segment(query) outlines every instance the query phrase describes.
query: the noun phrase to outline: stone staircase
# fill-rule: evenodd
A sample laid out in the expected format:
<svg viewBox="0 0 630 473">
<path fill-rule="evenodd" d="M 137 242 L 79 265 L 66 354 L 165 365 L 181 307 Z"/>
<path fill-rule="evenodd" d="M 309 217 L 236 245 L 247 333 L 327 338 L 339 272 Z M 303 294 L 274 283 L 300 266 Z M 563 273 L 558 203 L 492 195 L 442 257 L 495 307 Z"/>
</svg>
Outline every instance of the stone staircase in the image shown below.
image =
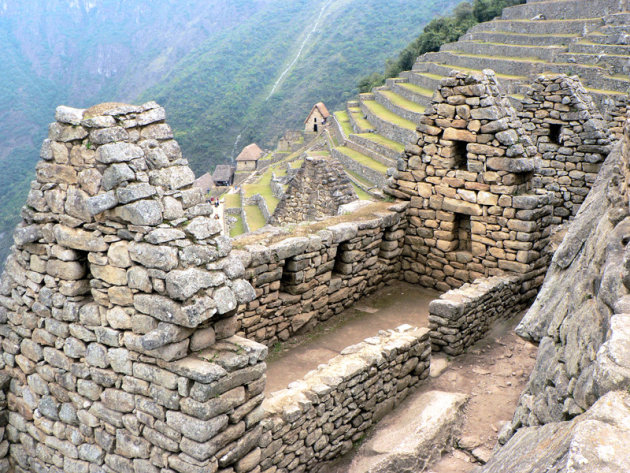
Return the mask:
<svg viewBox="0 0 630 473">
<path fill-rule="evenodd" d="M 630 83 L 630 0 L 529 0 L 525 4 L 506 8 L 500 18 L 474 26 L 457 42 L 444 45 L 438 52 L 431 52 L 418 57 L 411 71 L 401 72 L 400 77 L 387 79 L 386 84 L 348 103 L 347 110 L 354 133 L 347 136 L 344 146 L 361 155 L 362 166 L 373 160 L 391 167 L 395 166 L 396 152 L 415 139 L 415 128 L 440 81 L 454 69 L 471 72 L 492 68 L 513 102 L 519 102 L 532 76 L 543 73 L 564 73 L 577 76 L 599 104 L 611 103 L 617 97 L 628 94 Z M 383 149 L 382 137 L 400 145 Z M 366 180 L 374 180 L 372 170 L 365 172 Z"/>
</svg>

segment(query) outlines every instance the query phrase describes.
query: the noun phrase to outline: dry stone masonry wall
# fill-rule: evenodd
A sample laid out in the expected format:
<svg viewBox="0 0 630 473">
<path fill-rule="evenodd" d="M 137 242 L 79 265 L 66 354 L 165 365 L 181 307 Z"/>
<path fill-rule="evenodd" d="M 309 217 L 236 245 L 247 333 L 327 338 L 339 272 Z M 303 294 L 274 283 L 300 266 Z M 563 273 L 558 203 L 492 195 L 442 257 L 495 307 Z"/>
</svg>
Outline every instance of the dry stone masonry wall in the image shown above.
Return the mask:
<svg viewBox="0 0 630 473">
<path fill-rule="evenodd" d="M 326 472 L 325 462 L 336 458 L 348 452 L 365 434 L 367 430 L 403 400 L 419 382 L 428 377 L 431 350 L 428 329 L 415 329 L 409 326 L 400 326 L 347 348 L 325 365 L 307 374 L 304 379 L 293 383 L 286 389 L 272 394 L 264 403 L 266 438 L 261 466 L 264 472 L 287 473 L 301 471 Z"/>
<path fill-rule="evenodd" d="M 269 346 L 279 341 L 284 341 L 301 330 L 306 330 L 340 312 L 354 303 L 357 299 L 373 292 L 389 280 L 398 278 L 401 266 L 400 261 L 407 222 L 404 218 L 405 203 L 392 205 L 387 211 L 375 212 L 373 218 L 358 222 L 343 223 L 329 227 L 307 237 L 294 237 L 269 245 L 249 245 L 242 251 L 236 251 L 232 253 L 240 257 L 246 269 L 245 277 L 255 289 L 256 298 L 239 309 L 240 319 L 240 334 Z"/>
<path fill-rule="evenodd" d="M 280 225 L 290 223 L 298 223 L 306 221 L 319 220 L 327 216 L 336 215 L 339 207 L 358 199 L 350 181 L 341 165 L 334 160 L 318 157 L 307 157 L 295 176 L 291 179 L 289 186 L 278 205 L 269 222 L 273 225 Z"/>
<path fill-rule="evenodd" d="M 448 78 L 443 79 L 418 127 L 419 135 L 415 143 L 408 145 L 387 190 L 392 196 L 411 201 L 408 211 L 409 223 L 403 256 L 403 268 L 405 280 L 445 291 L 476 279 L 510 272 L 528 276 L 533 281 L 523 289 L 535 296 L 535 287 L 541 283 L 548 263 L 543 251 L 546 245 L 552 209 L 549 196 L 545 191 L 535 192 L 531 182 L 536 166 L 536 147 L 518 119 L 516 111 L 502 93 L 492 70 L 481 74 L 465 74 L 453 71 Z"/>
<path fill-rule="evenodd" d="M 181 472 L 250 471 L 262 430 L 258 421 L 264 383 L 266 347 L 235 336 L 237 306 L 256 297 L 239 259 L 230 257 L 230 242 L 211 215 L 212 208 L 193 184 L 194 176 L 166 124 L 164 109 L 152 102 L 141 106 L 106 104 L 87 110 L 58 107 L 28 198 L 0 286 L 0 314 L 6 322 L 2 327 L 2 366 L 11 378 L 8 396 L 9 420 L 6 431 L 15 472 Z"/>
<path fill-rule="evenodd" d="M 553 192 L 554 224 L 558 224 L 575 216 L 596 178 L 602 163 L 610 151 L 611 140 L 610 133 L 592 98 L 587 92 L 576 77 L 556 74 L 537 77 L 522 102 L 523 107 L 519 114 L 525 129 L 532 135 L 541 158 L 540 168 L 536 170 L 535 186 Z"/>
</svg>

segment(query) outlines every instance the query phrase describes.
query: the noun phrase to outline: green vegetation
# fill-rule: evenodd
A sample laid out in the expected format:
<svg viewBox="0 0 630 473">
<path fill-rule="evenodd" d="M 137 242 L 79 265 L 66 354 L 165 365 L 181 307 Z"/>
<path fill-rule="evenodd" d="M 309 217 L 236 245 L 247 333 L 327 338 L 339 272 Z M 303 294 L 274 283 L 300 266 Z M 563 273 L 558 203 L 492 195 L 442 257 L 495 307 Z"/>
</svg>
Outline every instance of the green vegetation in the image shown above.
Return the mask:
<svg viewBox="0 0 630 473">
<path fill-rule="evenodd" d="M 254 231 L 264 226 L 266 222 L 262 213 L 257 205 L 249 205 L 244 207 L 246 213 L 247 219 L 247 223 L 250 231 Z"/>
<path fill-rule="evenodd" d="M 230 193 L 224 195 L 225 203 L 225 208 L 239 208 L 241 205 L 241 198 L 239 193 Z"/>
<path fill-rule="evenodd" d="M 272 168 L 268 168 L 256 183 L 242 186 L 244 187 L 246 197 L 251 197 L 256 194 L 260 194 L 265 199 L 269 212 L 272 214 L 280 201 L 272 194 L 271 188 Z"/>
<path fill-rule="evenodd" d="M 356 107 L 351 107 L 353 108 L 349 108 L 350 116 L 351 114 L 352 119 L 357 126 L 360 130 L 365 131 L 371 130 L 375 127 L 364 117 L 363 113 L 360 108 Z"/>
<path fill-rule="evenodd" d="M 433 95 L 433 91 L 424 87 L 419 86 L 415 84 L 409 83 L 399 83 L 398 85 L 401 87 L 406 89 L 419 95 L 422 95 L 431 98 Z"/>
<path fill-rule="evenodd" d="M 391 103 L 399 107 L 412 112 L 419 113 L 424 113 L 425 107 L 415 102 L 411 101 L 396 93 L 391 91 L 381 91 L 380 93 L 384 95 Z"/>
<path fill-rule="evenodd" d="M 362 165 L 381 173 L 386 174 L 387 170 L 387 166 L 365 155 L 347 147 L 344 146 L 336 148 L 336 149 Z"/>
<path fill-rule="evenodd" d="M 398 54 L 397 58 L 387 60 L 384 73 L 375 72 L 368 76 L 364 76 L 358 83 L 360 92 L 370 91 L 374 87 L 382 85 L 386 78 L 397 77 L 402 71 L 411 70 L 417 57 L 427 52 L 438 51 L 443 44 L 456 41 L 470 28 L 478 23 L 488 21 L 500 15 L 504 7 L 525 3 L 525 0 L 473 0 L 472 3 L 464 1 L 457 5 L 452 15 L 434 18 L 424 29 L 420 35 Z"/>
<path fill-rule="evenodd" d="M 338 111 L 333 113 L 334 114 L 342 129 L 345 135 L 348 136 L 354 132 L 350 123 L 348 113 L 345 111 Z"/>
<path fill-rule="evenodd" d="M 352 185 L 356 193 L 358 198 L 362 200 L 375 200 L 370 195 L 354 183 L 352 183 Z"/>
<path fill-rule="evenodd" d="M 233 215 L 237 220 L 235 224 L 231 226 L 230 231 L 230 237 L 235 237 L 244 233 L 245 233 L 245 229 L 243 224 L 242 217 L 239 215 Z"/>
<path fill-rule="evenodd" d="M 373 133 L 366 133 L 356 135 L 374 142 L 378 144 L 394 150 L 398 152 L 403 152 L 405 147 L 404 145 L 395 141 L 389 139 L 379 134 Z"/>
<path fill-rule="evenodd" d="M 397 125 L 403 128 L 415 131 L 416 125 L 412 122 L 403 118 L 387 109 L 382 105 L 374 101 L 365 101 L 364 104 L 373 114 L 386 121 Z"/>
</svg>

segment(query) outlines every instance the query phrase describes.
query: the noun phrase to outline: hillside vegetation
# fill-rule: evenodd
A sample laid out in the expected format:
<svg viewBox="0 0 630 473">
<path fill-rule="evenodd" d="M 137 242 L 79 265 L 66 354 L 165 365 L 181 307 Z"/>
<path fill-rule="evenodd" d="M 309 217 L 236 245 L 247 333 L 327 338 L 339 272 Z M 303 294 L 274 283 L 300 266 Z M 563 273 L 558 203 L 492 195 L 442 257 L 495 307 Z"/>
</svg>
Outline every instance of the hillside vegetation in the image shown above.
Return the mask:
<svg viewBox="0 0 630 473">
<path fill-rule="evenodd" d="M 152 2 L 148 0 L 34 0 L 27 2 L 3 2 L 0 7 L 0 166 L 0 265 L 6 256 L 13 227 L 17 222 L 39 154 L 38 149 L 58 104 L 85 108 L 101 101 L 139 102 L 146 99 L 157 100 L 167 107 L 168 119 L 196 173 L 208 171 L 252 140 L 269 144 L 287 128 L 297 128 L 314 102 L 324 100 L 334 109 L 355 92 L 352 86 L 415 36 L 435 14 L 446 12 L 457 0 L 392 0 L 301 0 L 290 2 L 279 0 L 192 0 L 188 2 Z M 265 100 L 283 71 L 287 71 L 270 100 Z M 314 27 L 321 12 L 320 22 Z"/>
<path fill-rule="evenodd" d="M 388 59 L 383 73 L 375 72 L 361 78 L 358 85 L 360 92 L 368 92 L 374 87 L 382 85 L 387 78 L 396 77 L 403 71 L 411 70 L 416 58 L 424 53 L 438 51 L 443 44 L 457 41 L 470 28 L 476 24 L 488 21 L 501 14 L 503 8 L 514 5 L 523 4 L 527 0 L 473 0 L 472 2 L 464 1 L 458 4 L 451 15 L 437 17 L 430 21 L 421 34 L 402 50 L 397 57 Z"/>
</svg>

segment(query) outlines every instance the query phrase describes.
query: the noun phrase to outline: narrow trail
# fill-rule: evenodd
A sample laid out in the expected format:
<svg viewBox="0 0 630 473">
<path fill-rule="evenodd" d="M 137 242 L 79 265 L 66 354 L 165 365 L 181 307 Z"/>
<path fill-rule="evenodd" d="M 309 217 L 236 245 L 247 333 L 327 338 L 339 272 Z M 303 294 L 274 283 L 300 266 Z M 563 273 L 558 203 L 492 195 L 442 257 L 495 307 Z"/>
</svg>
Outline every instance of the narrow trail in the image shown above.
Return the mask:
<svg viewBox="0 0 630 473">
<path fill-rule="evenodd" d="M 327 0 L 321 8 L 318 16 L 312 28 L 306 36 L 301 45 L 296 55 L 293 60 L 289 65 L 280 75 L 274 84 L 270 92 L 265 101 L 268 101 L 275 92 L 282 81 L 286 75 L 293 67 L 297 62 L 301 56 L 302 52 L 309 40 L 312 35 L 317 29 L 323 16 L 325 9 L 331 4 L 333 0 Z"/>
<path fill-rule="evenodd" d="M 234 143 L 232 151 L 230 158 L 233 160 L 234 160 L 236 156 L 236 152 L 238 144 L 242 136 L 242 133 L 243 132 L 239 133 Z"/>
</svg>

